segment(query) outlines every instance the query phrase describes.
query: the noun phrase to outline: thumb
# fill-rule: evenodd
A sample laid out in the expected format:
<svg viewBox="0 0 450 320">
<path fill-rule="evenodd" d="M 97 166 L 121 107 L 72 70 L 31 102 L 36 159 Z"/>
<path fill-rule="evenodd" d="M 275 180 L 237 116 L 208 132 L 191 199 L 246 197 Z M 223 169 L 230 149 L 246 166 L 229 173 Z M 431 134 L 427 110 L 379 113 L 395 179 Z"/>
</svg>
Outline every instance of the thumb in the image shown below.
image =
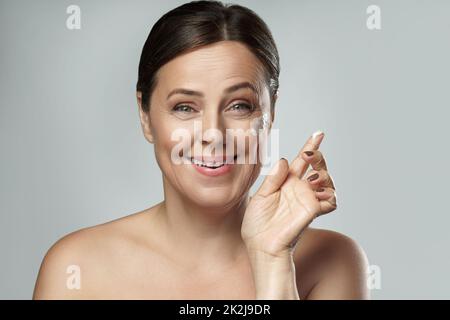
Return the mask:
<svg viewBox="0 0 450 320">
<path fill-rule="evenodd" d="M 256 194 L 260 195 L 264 197 L 268 196 L 280 189 L 285 180 L 288 175 L 289 171 L 289 162 L 284 158 L 280 158 L 274 166 L 262 183 Z"/>
</svg>

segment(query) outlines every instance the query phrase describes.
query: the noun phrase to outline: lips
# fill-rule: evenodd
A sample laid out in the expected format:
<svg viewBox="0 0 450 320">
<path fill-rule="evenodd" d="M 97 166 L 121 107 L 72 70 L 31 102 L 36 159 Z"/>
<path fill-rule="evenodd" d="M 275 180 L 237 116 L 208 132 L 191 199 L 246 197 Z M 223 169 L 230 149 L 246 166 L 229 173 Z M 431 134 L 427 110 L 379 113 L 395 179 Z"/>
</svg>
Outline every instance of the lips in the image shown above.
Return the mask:
<svg viewBox="0 0 450 320">
<path fill-rule="evenodd" d="M 190 162 L 195 165 L 199 167 L 202 167 L 212 169 L 217 169 L 226 165 L 234 163 L 237 158 L 237 155 L 233 156 L 225 156 L 215 157 L 197 156 L 189 158 Z"/>
</svg>

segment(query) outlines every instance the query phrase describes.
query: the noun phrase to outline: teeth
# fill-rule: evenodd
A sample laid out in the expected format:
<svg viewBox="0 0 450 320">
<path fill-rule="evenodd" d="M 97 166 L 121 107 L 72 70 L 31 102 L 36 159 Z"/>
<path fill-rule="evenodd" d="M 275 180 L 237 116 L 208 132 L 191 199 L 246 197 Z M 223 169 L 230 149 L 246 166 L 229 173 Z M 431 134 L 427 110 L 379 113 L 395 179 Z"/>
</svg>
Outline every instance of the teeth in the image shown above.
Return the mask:
<svg viewBox="0 0 450 320">
<path fill-rule="evenodd" d="M 192 158 L 191 157 L 191 162 L 195 164 L 196 165 L 204 167 L 217 168 L 223 166 L 223 163 L 219 163 L 214 161 L 215 162 L 208 162 L 206 163 L 202 161 Z"/>
</svg>

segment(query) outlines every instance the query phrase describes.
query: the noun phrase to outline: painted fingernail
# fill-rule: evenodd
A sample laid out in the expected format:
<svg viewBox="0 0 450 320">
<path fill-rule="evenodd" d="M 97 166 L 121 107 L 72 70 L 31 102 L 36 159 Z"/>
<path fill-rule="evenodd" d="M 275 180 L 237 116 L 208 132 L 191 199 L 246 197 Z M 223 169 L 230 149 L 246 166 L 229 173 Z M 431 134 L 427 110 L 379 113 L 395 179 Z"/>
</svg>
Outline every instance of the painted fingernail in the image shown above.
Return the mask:
<svg viewBox="0 0 450 320">
<path fill-rule="evenodd" d="M 304 153 L 308 156 L 311 156 L 315 153 L 312 151 L 305 151 Z"/>
<path fill-rule="evenodd" d="M 319 176 L 319 174 L 317 173 L 313 174 L 312 176 L 308 177 L 309 182 L 310 181 L 313 181 L 317 179 Z"/>
<path fill-rule="evenodd" d="M 326 189 L 322 188 L 319 188 L 315 191 L 320 192 L 322 192 Z"/>
</svg>

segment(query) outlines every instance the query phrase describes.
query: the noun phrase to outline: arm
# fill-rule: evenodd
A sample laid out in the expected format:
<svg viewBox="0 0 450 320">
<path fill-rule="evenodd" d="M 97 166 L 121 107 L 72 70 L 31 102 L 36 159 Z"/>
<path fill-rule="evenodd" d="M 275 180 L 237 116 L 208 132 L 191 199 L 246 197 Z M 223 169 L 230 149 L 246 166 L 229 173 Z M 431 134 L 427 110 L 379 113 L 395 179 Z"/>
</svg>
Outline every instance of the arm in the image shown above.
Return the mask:
<svg viewBox="0 0 450 320">
<path fill-rule="evenodd" d="M 301 151 L 291 164 L 283 157 L 276 163 L 266 177 L 258 190 L 252 197 L 246 209 L 241 228 L 241 234 L 249 253 L 256 289 L 257 299 L 299 299 L 295 278 L 295 266 L 292 255 L 300 236 L 310 223 L 318 216 L 334 211 L 337 207 L 335 190 L 333 182 L 327 170 L 326 164 L 322 154 L 318 149 L 324 134 L 313 134 L 305 144 Z M 304 176 L 309 164 L 314 168 L 310 175 Z"/>
<path fill-rule="evenodd" d="M 299 296 L 296 284 L 295 271 L 295 266 L 293 256 L 289 254 L 278 256 L 272 256 L 260 251 L 250 249 L 249 254 L 255 287 L 257 300 L 271 299 L 276 300 L 299 300 Z"/>
<path fill-rule="evenodd" d="M 370 299 L 370 292 L 367 286 L 368 268 L 368 260 L 363 250 L 354 240 L 347 236 L 330 230 L 316 229 L 309 229 L 300 241 L 302 243 L 296 251 L 293 258 L 286 255 L 275 256 L 249 249 L 250 258 L 256 292 L 256 299 L 269 299 L 300 300 L 300 296 L 306 300 L 351 299 Z M 310 288 L 307 292 L 302 292 L 297 289 L 304 288 L 306 284 Z"/>
</svg>

